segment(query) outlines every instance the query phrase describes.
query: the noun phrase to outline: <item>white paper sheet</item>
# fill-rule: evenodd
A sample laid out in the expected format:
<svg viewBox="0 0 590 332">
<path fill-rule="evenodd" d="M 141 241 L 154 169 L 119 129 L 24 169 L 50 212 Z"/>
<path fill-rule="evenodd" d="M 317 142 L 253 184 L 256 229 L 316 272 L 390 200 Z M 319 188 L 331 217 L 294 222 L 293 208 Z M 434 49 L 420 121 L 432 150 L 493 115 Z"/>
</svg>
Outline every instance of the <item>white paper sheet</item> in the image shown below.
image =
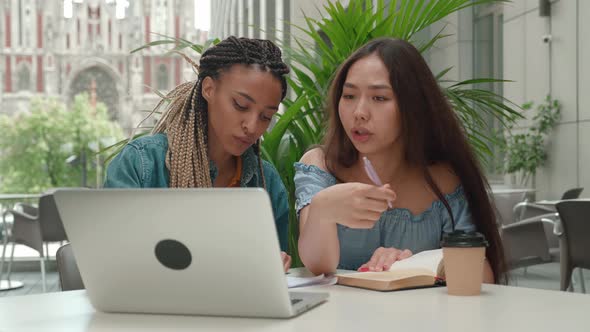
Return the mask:
<svg viewBox="0 0 590 332">
<path fill-rule="evenodd" d="M 288 288 L 292 288 L 309 286 L 316 285 L 331 285 L 336 284 L 338 278 L 334 275 L 327 276 L 323 274 L 311 277 L 302 277 L 286 276 L 287 280 Z"/>
</svg>

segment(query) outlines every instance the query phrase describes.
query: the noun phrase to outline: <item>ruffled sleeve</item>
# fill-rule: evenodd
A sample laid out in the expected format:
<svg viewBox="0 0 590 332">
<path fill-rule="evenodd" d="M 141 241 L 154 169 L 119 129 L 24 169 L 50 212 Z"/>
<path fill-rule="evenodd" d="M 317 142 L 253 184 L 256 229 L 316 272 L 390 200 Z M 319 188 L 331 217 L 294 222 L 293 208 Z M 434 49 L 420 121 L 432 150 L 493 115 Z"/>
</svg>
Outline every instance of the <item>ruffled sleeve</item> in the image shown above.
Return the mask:
<svg viewBox="0 0 590 332">
<path fill-rule="evenodd" d="M 297 214 L 299 217 L 300 210 L 311 203 L 312 198 L 320 191 L 337 183 L 334 176 L 318 167 L 313 165 L 309 165 L 298 162 L 294 163 L 295 172 L 294 181 L 295 185 L 296 209 Z"/>
</svg>

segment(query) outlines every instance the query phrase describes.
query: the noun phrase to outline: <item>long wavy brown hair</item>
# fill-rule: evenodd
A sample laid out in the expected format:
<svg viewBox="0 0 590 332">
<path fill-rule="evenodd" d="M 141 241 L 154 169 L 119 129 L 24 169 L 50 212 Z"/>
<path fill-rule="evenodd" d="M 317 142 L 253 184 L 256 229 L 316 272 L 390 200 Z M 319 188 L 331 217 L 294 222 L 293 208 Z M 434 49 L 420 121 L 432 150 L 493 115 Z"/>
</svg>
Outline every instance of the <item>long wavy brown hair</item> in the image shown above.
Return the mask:
<svg viewBox="0 0 590 332">
<path fill-rule="evenodd" d="M 380 38 L 371 41 L 352 54 L 340 67 L 335 76 L 330 89 L 328 105 L 328 126 L 323 143 L 326 166 L 335 175 L 336 170 L 353 166 L 359 158 L 359 154 L 347 135 L 342 125 L 338 110 L 343 88 L 349 69 L 356 61 L 373 54 L 377 55 L 388 69 L 390 82 L 395 93 L 400 113 L 402 146 L 409 147 L 404 149 L 403 157 L 408 164 L 421 170 L 429 186 L 446 208 L 454 225 L 454 216 L 447 201 L 428 170 L 428 166 L 439 163 L 449 164 L 461 182 L 469 205 L 473 222 L 480 233 L 484 234 L 490 245 L 487 249 L 486 256 L 491 265 L 496 283 L 506 283 L 505 273 L 506 269 L 504 251 L 496 224 L 495 211 L 488 195 L 489 185 L 482 171 L 479 163 L 467 139 L 464 129 L 425 61 L 417 49 L 411 44 L 403 40 L 388 38 Z"/>
</svg>

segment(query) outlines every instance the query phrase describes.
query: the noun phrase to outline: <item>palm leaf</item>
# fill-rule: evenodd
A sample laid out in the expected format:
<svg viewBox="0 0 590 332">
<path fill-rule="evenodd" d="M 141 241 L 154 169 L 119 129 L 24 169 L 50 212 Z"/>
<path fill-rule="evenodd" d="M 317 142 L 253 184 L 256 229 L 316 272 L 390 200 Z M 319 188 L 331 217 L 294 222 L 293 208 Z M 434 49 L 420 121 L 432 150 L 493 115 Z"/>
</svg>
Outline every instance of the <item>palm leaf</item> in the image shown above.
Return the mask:
<svg viewBox="0 0 590 332">
<path fill-rule="evenodd" d="M 129 53 L 135 53 L 147 48 L 154 46 L 161 45 L 169 44 L 173 44 L 177 43 L 173 40 L 160 40 L 152 42 L 151 42 L 133 50 Z"/>
<path fill-rule="evenodd" d="M 289 243 L 295 266 L 300 264 L 297 254 L 298 225 L 293 207 L 295 201 L 292 163 L 298 160 L 309 146 L 319 143 L 325 130 L 326 120 L 324 110 L 325 97 L 338 66 L 358 48 L 372 39 L 379 37 L 400 38 L 412 42 L 415 34 L 457 11 L 477 5 L 503 2 L 507 0 L 391 0 L 387 6 L 384 0 L 378 0 L 373 7 L 373 0 L 350 0 L 345 8 L 339 1 L 329 0 L 315 20 L 303 12 L 303 24 L 299 25 L 288 22 L 292 29 L 303 33 L 304 39 L 290 34 L 292 46 L 282 45 L 284 54 L 292 64 L 293 74 L 287 81 L 295 97 L 284 100 L 285 112 L 277 116 L 277 121 L 272 131 L 266 133 L 263 137 L 261 147 L 261 156 L 275 165 L 289 193 L 290 210 Z M 452 68 L 447 68 L 439 73 L 436 77 L 449 102 L 463 125 L 469 141 L 479 158 L 484 161 L 492 153 L 490 147 L 494 140 L 490 135 L 486 119 L 491 116 L 505 126 L 520 117 L 519 108 L 501 96 L 477 87 L 484 83 L 500 83 L 504 81 L 487 78 L 478 78 L 457 83 L 443 78 Z M 159 45 L 174 44 L 172 51 L 179 51 L 189 47 L 199 54 L 216 41 L 203 45 L 198 45 L 186 40 L 162 36 L 162 40 L 150 43 L 134 50 L 136 52 L 148 47 Z M 438 33 L 417 46 L 420 52 L 426 52 L 447 36 L 444 26 Z M 123 141 L 113 148 L 122 148 Z"/>
</svg>

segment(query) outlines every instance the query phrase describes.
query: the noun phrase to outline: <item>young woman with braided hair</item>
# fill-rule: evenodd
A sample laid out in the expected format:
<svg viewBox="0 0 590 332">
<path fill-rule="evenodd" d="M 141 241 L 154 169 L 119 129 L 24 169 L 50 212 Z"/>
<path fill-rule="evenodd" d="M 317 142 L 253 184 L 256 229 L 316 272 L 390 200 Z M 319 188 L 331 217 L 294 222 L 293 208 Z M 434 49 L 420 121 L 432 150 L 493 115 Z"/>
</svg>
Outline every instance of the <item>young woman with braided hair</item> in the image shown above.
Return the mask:
<svg viewBox="0 0 590 332">
<path fill-rule="evenodd" d="M 286 190 L 275 168 L 260 157 L 260 138 L 267 129 L 282 100 L 285 96 L 287 86 L 285 77 L 289 70 L 288 66 L 282 61 L 280 49 L 270 41 L 266 40 L 229 37 L 204 52 L 198 65 L 185 57 L 198 71 L 198 80 L 181 84 L 169 93 L 154 109 L 158 109 L 165 101 L 170 101 L 166 110 L 151 134 L 132 141 L 113 159 L 108 168 L 105 187 L 135 187 L 144 188 L 167 187 L 175 188 L 210 187 L 265 187 L 271 198 L 285 269 L 289 268 L 292 259 L 285 252 L 287 248 L 288 202 Z"/>
</svg>

